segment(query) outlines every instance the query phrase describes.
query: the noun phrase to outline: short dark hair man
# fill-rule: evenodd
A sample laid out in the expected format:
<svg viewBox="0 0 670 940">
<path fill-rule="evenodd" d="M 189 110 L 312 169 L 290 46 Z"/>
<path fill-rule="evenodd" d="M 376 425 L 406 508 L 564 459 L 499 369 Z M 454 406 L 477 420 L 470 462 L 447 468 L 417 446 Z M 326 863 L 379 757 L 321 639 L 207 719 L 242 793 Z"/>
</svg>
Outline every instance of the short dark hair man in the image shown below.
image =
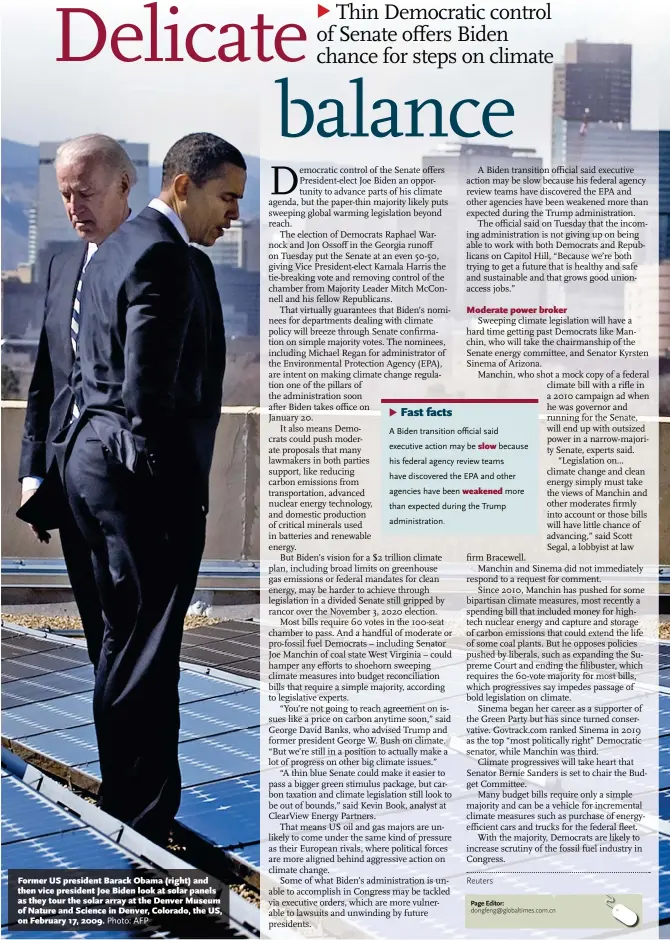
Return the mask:
<svg viewBox="0 0 670 940">
<path fill-rule="evenodd" d="M 72 385 L 82 414 L 62 442 L 65 483 L 72 511 L 93 553 L 96 579 L 106 623 L 93 702 L 102 778 L 100 807 L 158 843 L 165 844 L 180 800 L 181 781 L 178 760 L 179 705 L 178 698 L 179 656 L 184 618 L 195 588 L 204 543 L 209 475 L 221 405 L 225 352 L 222 314 L 211 263 L 205 254 L 187 243 L 209 246 L 237 219 L 246 181 L 245 162 L 238 150 L 221 138 L 205 133 L 189 135 L 176 143 L 166 155 L 161 196 L 106 241 L 88 268 L 82 301 L 88 313 L 82 331 Z"/>
<path fill-rule="evenodd" d="M 69 381 L 78 341 L 77 333 L 82 313 L 78 293 L 84 270 L 100 244 L 128 218 L 130 211 L 128 203 L 130 191 L 136 180 L 136 170 L 124 148 L 115 139 L 99 134 L 90 134 L 66 141 L 58 148 L 55 159 L 56 179 L 68 219 L 81 240 L 55 253 L 48 265 L 46 279 L 45 314 L 40 336 L 37 356 L 28 396 L 18 476 L 22 483 L 22 506 L 28 501 L 42 484 L 54 462 L 53 439 L 72 413 L 72 394 Z M 88 547 L 82 538 L 60 493 L 50 489 L 55 519 L 59 522 L 61 545 L 75 600 L 81 617 L 91 662 L 97 665 L 103 631 L 103 621 Z M 36 536 L 44 537 L 39 527 L 33 526 Z"/>
</svg>

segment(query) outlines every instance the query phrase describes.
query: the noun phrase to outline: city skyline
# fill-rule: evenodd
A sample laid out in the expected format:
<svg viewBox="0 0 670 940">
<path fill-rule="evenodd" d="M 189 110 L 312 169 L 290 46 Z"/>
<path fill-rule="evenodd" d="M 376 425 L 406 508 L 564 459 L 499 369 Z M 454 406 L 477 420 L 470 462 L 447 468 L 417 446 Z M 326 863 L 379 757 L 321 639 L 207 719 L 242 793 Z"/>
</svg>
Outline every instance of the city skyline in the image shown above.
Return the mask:
<svg viewBox="0 0 670 940">
<path fill-rule="evenodd" d="M 38 0 L 28 8 L 14 4 L 4 13 L 3 72 L 6 80 L 3 104 L 3 136 L 35 145 L 40 140 L 61 139 L 95 131 L 149 143 L 151 151 L 160 160 L 172 141 L 195 129 L 211 129 L 230 139 L 245 152 L 271 156 L 263 144 L 277 129 L 262 127 L 264 105 L 269 105 L 270 123 L 276 123 L 275 78 L 288 69 L 252 61 L 221 66 L 183 62 L 173 67 L 141 62 L 128 65 L 104 56 L 88 62 L 56 63 L 58 23 L 56 12 L 46 0 Z M 564 0 L 552 21 L 538 29 L 538 24 L 516 23 L 510 34 L 510 48 L 546 48 L 560 62 L 565 44 L 580 38 L 599 43 L 631 43 L 633 47 L 633 127 L 645 130 L 670 125 L 670 103 L 662 98 L 660 89 L 670 83 L 670 64 L 661 57 L 659 39 L 670 12 L 661 0 L 649 0 L 643 10 L 654 10 L 655 30 L 648 30 L 646 18 L 637 8 L 633 15 L 629 0 L 592 0 L 588 5 L 575 0 Z M 490 95 L 491 88 L 516 104 L 513 146 L 535 148 L 545 160 L 551 148 L 551 126 L 544 104 L 551 93 L 553 68 L 545 66 L 466 66 L 458 64 L 443 71 L 419 70 L 411 77 L 417 92 L 423 81 L 449 88 L 466 87 L 472 96 Z M 326 69 L 305 63 L 293 68 L 297 88 L 326 98 L 342 82 L 362 73 L 373 85 L 371 92 L 400 97 L 408 92 L 408 79 L 403 69 L 367 67 Z M 315 51 L 316 11 L 295 0 L 289 0 L 282 9 L 282 17 L 304 23 L 310 38 L 307 51 Z M 188 15 L 211 17 L 212 4 L 207 0 L 193 0 Z M 249 6 L 234 0 L 226 8 L 226 16 L 249 18 Z M 130 0 L 119 0 L 114 15 L 132 17 L 138 6 Z M 39 73 L 26 68 L 23 53 L 29 36 L 32 61 L 40 61 Z M 314 146 L 323 142 L 311 138 L 303 140 L 305 159 L 315 159 Z M 348 141 L 334 141 L 347 160 Z M 276 8 L 261 0 L 256 6 L 276 14 Z M 35 16 L 41 14 L 44 29 L 34 31 Z M 77 107 L 62 108 L 60 104 L 77 101 Z M 156 121 L 147 121 L 147 111 L 157 114 Z"/>
</svg>

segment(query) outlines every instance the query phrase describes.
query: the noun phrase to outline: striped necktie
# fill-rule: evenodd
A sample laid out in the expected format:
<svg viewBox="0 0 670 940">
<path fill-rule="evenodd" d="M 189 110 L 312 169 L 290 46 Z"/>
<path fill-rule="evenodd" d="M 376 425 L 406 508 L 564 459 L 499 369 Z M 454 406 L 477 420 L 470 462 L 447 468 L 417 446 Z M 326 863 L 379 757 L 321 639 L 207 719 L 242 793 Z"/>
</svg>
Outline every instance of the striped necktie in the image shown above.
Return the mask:
<svg viewBox="0 0 670 940">
<path fill-rule="evenodd" d="M 87 263 L 88 257 L 85 261 L 80 274 L 76 288 L 72 311 L 71 322 L 71 340 L 75 357 L 77 352 L 80 324 L 80 309 L 82 285 L 83 274 Z"/>
<path fill-rule="evenodd" d="M 78 344 L 80 328 L 81 298 L 83 276 L 91 256 L 87 249 L 87 252 L 79 277 L 76 287 L 71 319 L 71 340 L 75 358 L 78 350 Z M 78 418 L 80 413 L 76 403 L 73 403 L 72 413 L 73 419 Z"/>
</svg>

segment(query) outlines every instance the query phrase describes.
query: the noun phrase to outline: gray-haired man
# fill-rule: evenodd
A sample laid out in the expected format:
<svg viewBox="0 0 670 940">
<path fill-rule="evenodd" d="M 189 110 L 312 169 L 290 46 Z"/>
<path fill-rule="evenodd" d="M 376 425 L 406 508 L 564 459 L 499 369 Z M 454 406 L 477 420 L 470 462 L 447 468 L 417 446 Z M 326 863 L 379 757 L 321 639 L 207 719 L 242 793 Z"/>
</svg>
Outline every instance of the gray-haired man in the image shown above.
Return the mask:
<svg viewBox="0 0 670 940">
<path fill-rule="evenodd" d="M 43 492 L 42 501 L 53 499 L 55 517 L 58 521 L 63 553 L 74 595 L 82 620 L 91 661 L 97 667 L 103 631 L 103 620 L 92 566 L 90 550 L 81 536 L 65 500 L 59 498 L 60 480 L 55 487 L 53 481 L 58 471 L 54 461 L 53 438 L 77 411 L 68 382 L 77 349 L 80 318 L 86 314 L 79 304 L 82 279 L 87 265 L 100 244 L 130 216 L 129 193 L 136 180 L 136 171 L 127 153 L 117 141 L 104 135 L 90 134 L 67 141 L 57 151 L 55 165 L 58 186 L 68 218 L 81 240 L 57 252 L 50 260 L 46 278 L 45 310 L 35 367 L 29 391 L 18 475 L 22 483 L 22 507 L 33 497 L 49 473 L 49 485 Z M 38 525 L 33 525 L 36 536 L 44 537 Z"/>
</svg>

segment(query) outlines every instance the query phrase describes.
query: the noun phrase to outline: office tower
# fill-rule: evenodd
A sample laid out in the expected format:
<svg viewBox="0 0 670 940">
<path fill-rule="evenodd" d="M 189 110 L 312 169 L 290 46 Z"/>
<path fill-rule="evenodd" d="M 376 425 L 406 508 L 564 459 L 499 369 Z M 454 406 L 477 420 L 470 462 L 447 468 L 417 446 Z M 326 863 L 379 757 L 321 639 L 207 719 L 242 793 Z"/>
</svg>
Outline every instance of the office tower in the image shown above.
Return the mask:
<svg viewBox="0 0 670 940">
<path fill-rule="evenodd" d="M 489 172 L 499 166 L 503 171 L 500 175 L 509 180 L 512 176 L 512 169 L 527 171 L 529 180 L 534 172 L 542 168 L 542 160 L 533 149 L 491 145 L 459 144 L 445 144 L 423 158 L 423 169 L 426 176 L 431 176 L 430 167 L 435 168 L 434 179 L 444 192 L 450 204 L 443 208 L 441 216 L 434 219 L 429 218 L 422 225 L 429 226 L 433 224 L 435 232 L 435 250 L 440 256 L 440 262 L 447 265 L 447 276 L 450 280 L 455 276 L 455 283 L 464 283 L 466 244 L 469 232 L 482 231 L 473 215 L 473 206 L 467 205 L 466 182 L 480 176 L 491 179 L 496 173 Z M 482 297 L 470 297 L 470 302 L 486 300 L 491 298 Z M 514 178 L 520 182 L 526 177 L 522 171 Z M 539 174 L 535 174 L 538 183 L 526 185 L 529 191 L 533 185 L 539 186 Z M 454 307 L 453 292 L 448 301 Z M 432 300 L 439 299 L 439 295 L 432 295 Z M 480 166 L 484 174 L 478 174 Z"/>
<path fill-rule="evenodd" d="M 668 133 L 648 130 L 633 130 L 630 125 L 602 122 L 590 125 L 586 134 L 580 128 L 580 123 L 555 118 L 552 160 L 554 166 L 576 167 L 589 175 L 595 170 L 595 179 L 601 178 L 597 168 L 628 167 L 632 169 L 631 178 L 644 180 L 642 185 L 632 184 L 632 196 L 638 201 L 633 206 L 635 215 L 647 225 L 644 251 L 634 259 L 640 264 L 652 264 L 657 261 L 660 246 L 661 257 L 668 257 L 668 213 L 670 209 L 670 187 Z M 659 175 L 660 168 L 664 174 L 662 185 Z"/>
<path fill-rule="evenodd" d="M 631 46 L 624 44 L 595 44 L 582 41 L 566 45 L 565 65 L 555 65 L 552 138 L 552 166 L 564 166 L 590 178 L 596 195 L 604 199 L 604 204 L 610 212 L 619 204 L 617 196 L 632 196 L 632 205 L 622 210 L 622 217 L 632 208 L 638 223 L 642 223 L 640 234 L 641 247 L 632 252 L 631 259 L 640 266 L 637 282 L 624 288 L 620 282 L 604 283 L 599 291 L 589 298 L 588 307 L 591 315 L 628 313 L 634 320 L 652 305 L 651 297 L 658 291 L 658 258 L 668 254 L 668 215 L 670 199 L 670 175 L 667 164 L 669 158 L 667 135 L 651 130 L 636 130 L 631 127 Z M 612 179 L 614 174 L 601 171 L 620 167 L 629 167 L 627 192 L 618 193 L 599 189 L 598 180 Z M 566 302 L 576 307 L 583 301 L 578 284 L 566 290 Z M 656 346 L 656 335 L 646 345 L 651 349 Z M 659 179 L 659 168 L 665 181 Z"/>
<path fill-rule="evenodd" d="M 234 221 L 213 246 L 200 248 L 212 261 L 223 310 L 227 337 L 259 335 L 260 283 L 258 250 L 259 234 L 259 223 L 257 219 Z"/>
<path fill-rule="evenodd" d="M 37 208 L 34 204 L 29 211 L 28 249 L 28 263 L 33 266 L 36 264 L 37 258 Z"/>
<path fill-rule="evenodd" d="M 635 169 L 636 174 L 656 179 L 658 175 L 660 135 L 658 131 L 632 129 L 630 125 L 605 122 L 590 124 L 586 131 L 580 122 L 555 118 L 552 145 L 552 161 L 553 165 L 578 166 L 629 166 Z"/>
<path fill-rule="evenodd" d="M 211 259 L 213 265 L 240 268 L 250 271 L 259 271 L 260 267 L 259 249 L 260 233 L 260 223 L 257 218 L 233 221 L 229 229 L 224 231 L 223 235 L 212 246 L 202 249 Z"/>
<path fill-rule="evenodd" d="M 227 339 L 233 339 L 238 336 L 258 336 L 260 321 L 260 274 L 256 272 L 234 267 L 217 265 L 215 269 L 216 282 L 222 304 Z"/>
<path fill-rule="evenodd" d="M 657 136 L 651 131 L 633 131 L 631 127 L 631 46 L 627 44 L 598 44 L 581 40 L 565 46 L 565 63 L 554 65 L 554 78 L 552 144 L 552 165 L 614 165 L 620 161 L 633 166 L 640 173 L 657 166 Z"/>
<path fill-rule="evenodd" d="M 41 142 L 39 146 L 39 163 L 37 213 L 35 251 L 39 269 L 43 264 L 44 252 L 49 248 L 49 253 L 60 244 L 75 241 L 78 237 L 67 218 L 57 184 L 54 162 L 56 153 L 61 142 Z M 120 142 L 133 162 L 137 172 L 137 182 L 131 191 L 129 203 L 132 210 L 137 213 L 148 204 L 149 196 L 148 143 L 131 143 L 121 140 Z"/>
<path fill-rule="evenodd" d="M 582 122 L 585 118 L 590 122 L 600 122 L 631 123 L 631 70 L 632 48 L 629 44 L 600 44 L 581 40 L 565 45 L 565 63 L 554 66 L 553 115 L 564 120 Z"/>
<path fill-rule="evenodd" d="M 224 231 L 222 236 L 210 247 L 202 247 L 203 252 L 207 254 L 215 267 L 220 265 L 238 268 L 244 267 L 244 222 L 237 220 L 232 222 L 230 228 Z"/>
<path fill-rule="evenodd" d="M 257 217 L 247 220 L 245 218 L 243 235 L 244 243 L 244 261 L 243 266 L 247 271 L 258 272 L 260 269 L 260 221 Z"/>
<path fill-rule="evenodd" d="M 234 221 L 213 246 L 200 249 L 211 258 L 222 304 L 227 337 L 232 338 L 239 336 L 257 336 L 259 332 L 260 293 L 259 254 L 259 238 L 260 228 L 258 219 Z"/>
</svg>

